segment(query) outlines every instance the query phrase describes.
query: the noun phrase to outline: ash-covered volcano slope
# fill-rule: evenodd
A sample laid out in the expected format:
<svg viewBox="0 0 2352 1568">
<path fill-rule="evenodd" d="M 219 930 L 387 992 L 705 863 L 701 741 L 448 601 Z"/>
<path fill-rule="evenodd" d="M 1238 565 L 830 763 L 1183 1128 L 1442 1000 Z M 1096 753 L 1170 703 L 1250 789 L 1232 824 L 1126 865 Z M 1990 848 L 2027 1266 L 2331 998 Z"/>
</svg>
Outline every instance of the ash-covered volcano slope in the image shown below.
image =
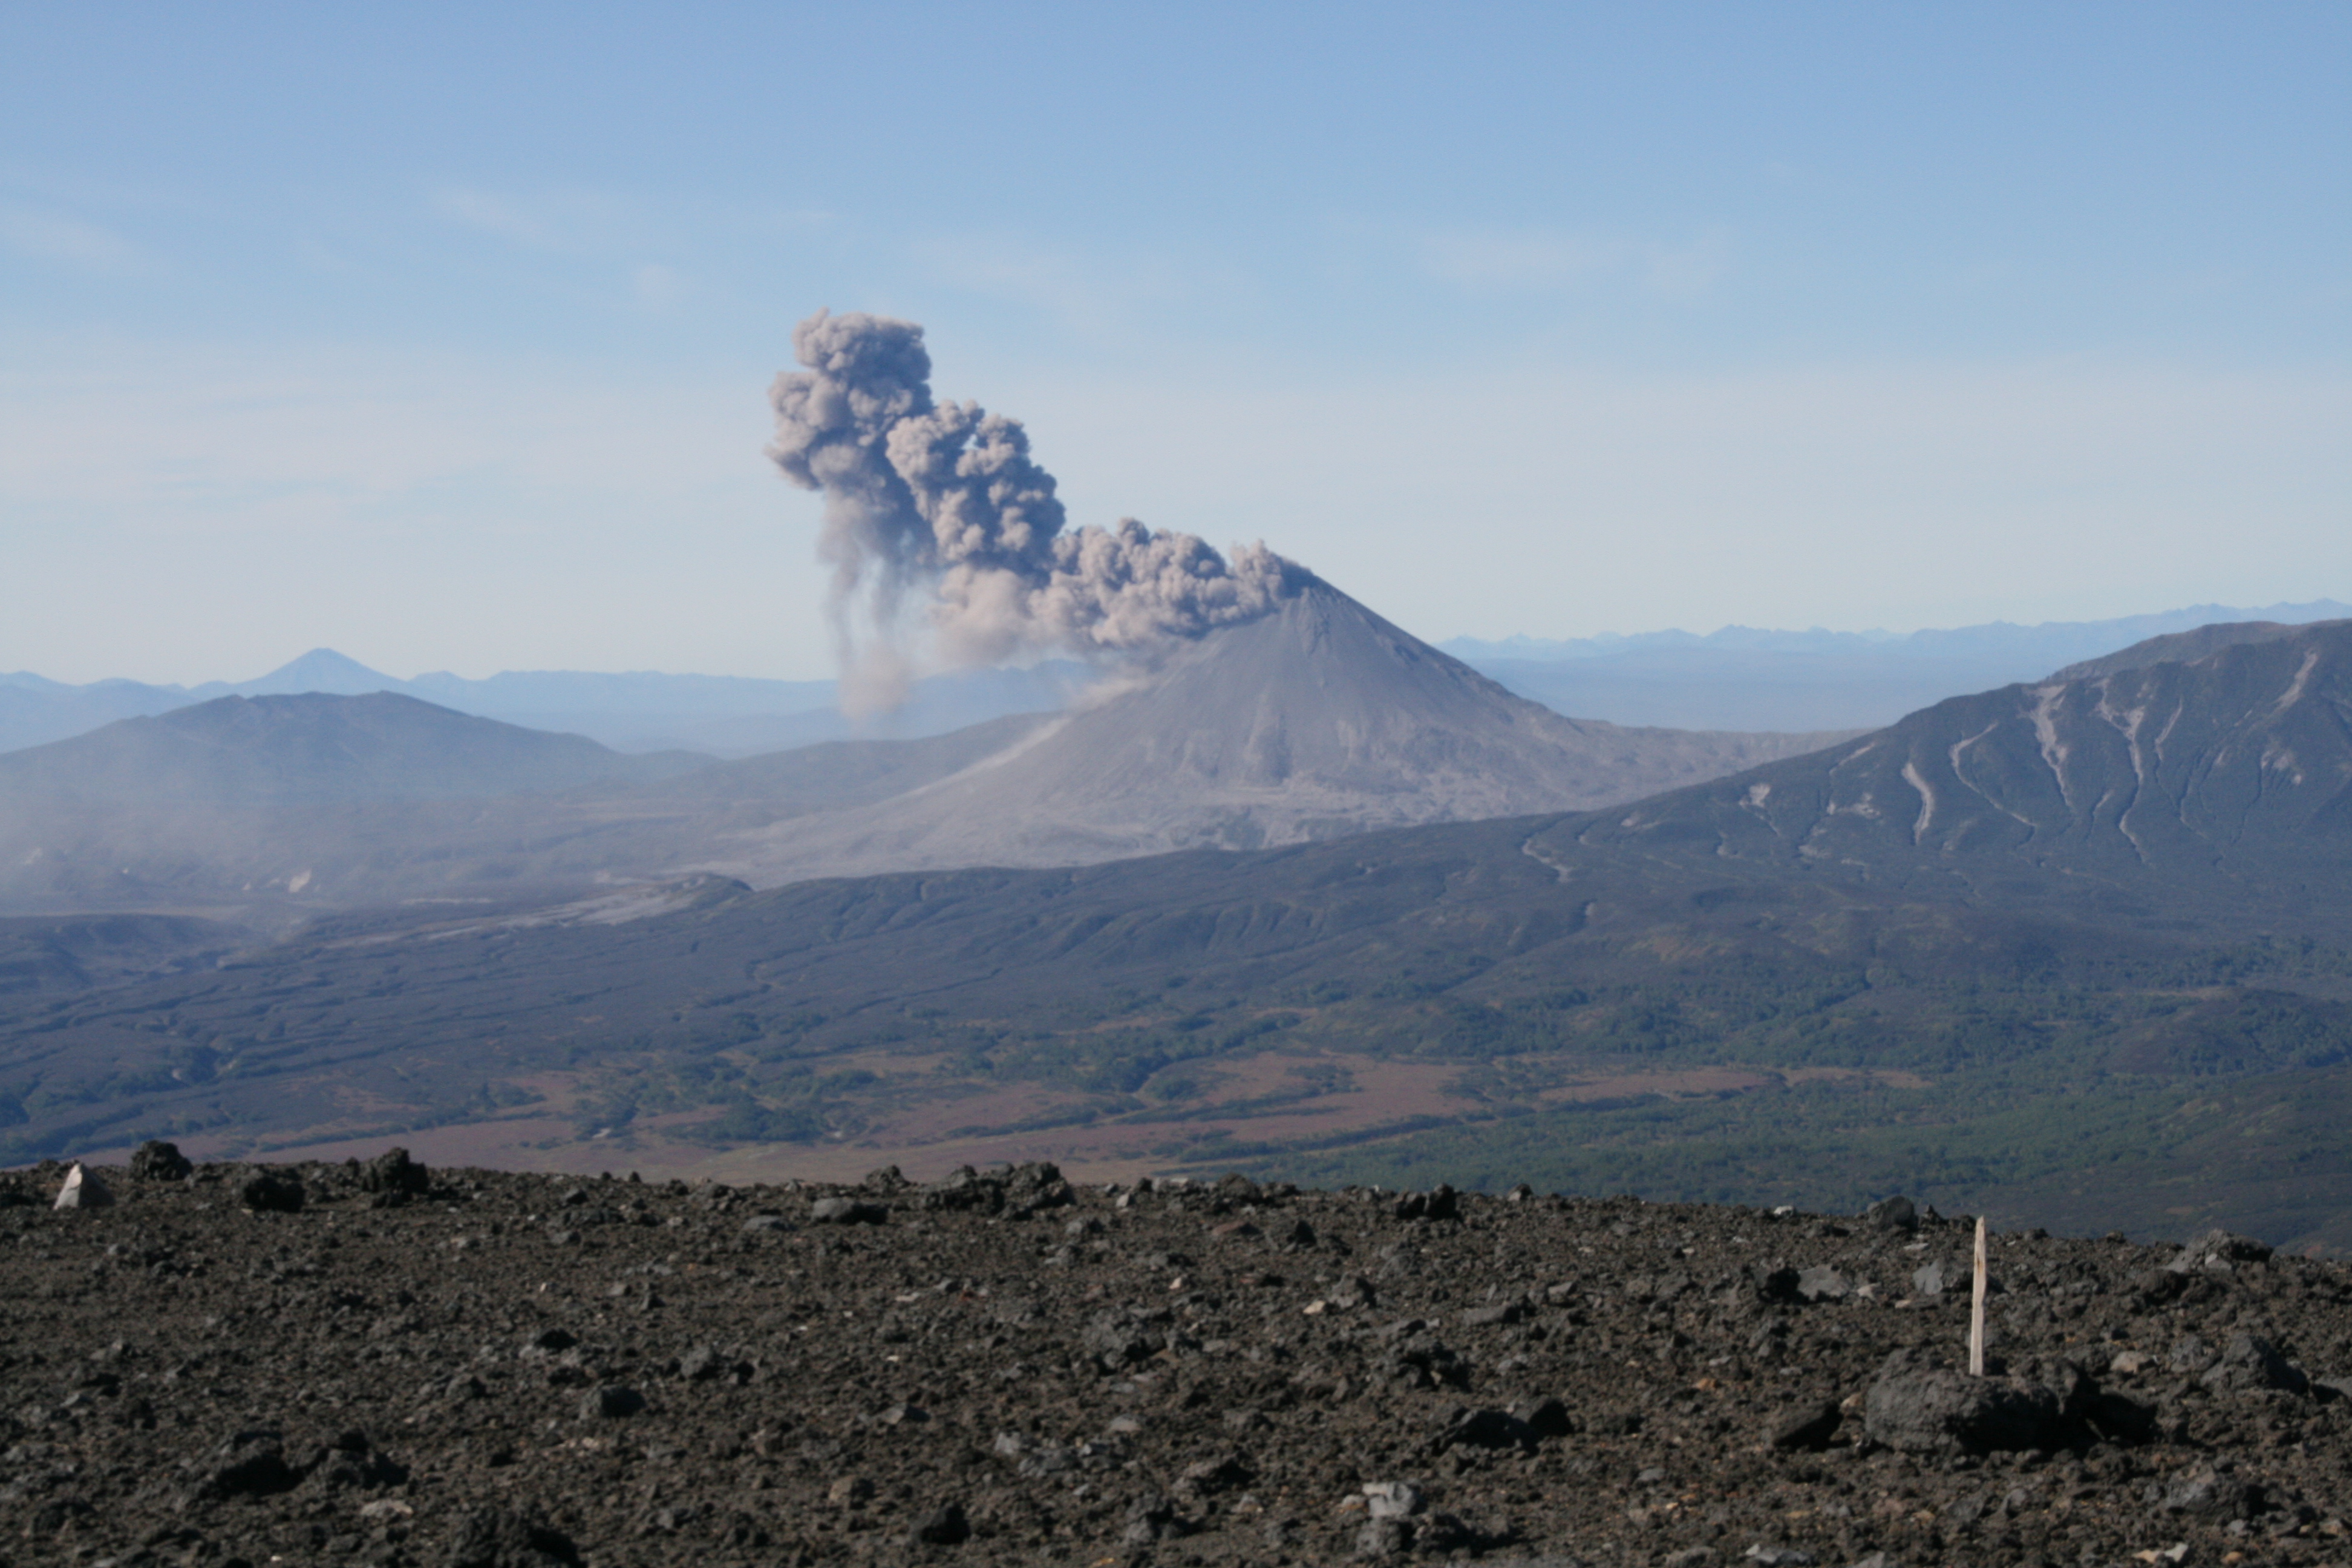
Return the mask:
<svg viewBox="0 0 2352 1568">
<path fill-rule="evenodd" d="M 2183 1247 L 1995 1234 L 1990 1378 L 1964 1378 L 1969 1225 L 1891 1202 L 1860 1217 L 1606 1200 L 1210 1184 L 1072 1185 L 1048 1164 L 849 1187 L 696 1184 L 420 1168 L 400 1156 L 307 1168 L 173 1165 L 149 1150 L 140 1177 L 107 1169 L 115 1207 L 52 1213 L 58 1170 L 1 1177 L 0 1366 L 11 1561 L 438 1564 L 1305 1564 L 1477 1561 L 1522 1568 L 1640 1563 L 2340 1562 L 2352 1506 L 2345 1373 L 2352 1368 L 2352 1276 L 2219 1232 Z"/>
<path fill-rule="evenodd" d="M 814 876 L 981 865 L 1040 866 L 1081 864 L 1192 847 L 1253 848 L 1417 824 L 1516 816 L 1619 803 L 1819 747 L 1836 736 L 1633 729 L 1567 718 L 1517 696 L 1388 622 L 1330 584 L 1301 572 L 1302 584 L 1258 618 L 1213 627 L 1112 680 L 1097 698 L 953 776 L 866 807 L 780 827 L 705 863 L 761 886 Z"/>
</svg>

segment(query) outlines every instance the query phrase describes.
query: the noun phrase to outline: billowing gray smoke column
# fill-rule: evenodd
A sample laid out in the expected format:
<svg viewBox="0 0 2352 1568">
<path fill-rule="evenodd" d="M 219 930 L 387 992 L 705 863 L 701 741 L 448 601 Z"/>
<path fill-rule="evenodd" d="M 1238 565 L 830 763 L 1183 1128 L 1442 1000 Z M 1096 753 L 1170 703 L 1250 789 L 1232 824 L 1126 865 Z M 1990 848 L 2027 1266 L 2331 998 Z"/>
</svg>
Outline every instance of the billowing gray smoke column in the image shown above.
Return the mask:
<svg viewBox="0 0 2352 1568">
<path fill-rule="evenodd" d="M 972 404 L 934 404 L 921 327 L 901 320 L 821 311 L 794 329 L 794 353 L 805 371 L 780 375 L 772 393 L 778 435 L 767 451 L 790 480 L 825 497 L 821 556 L 834 570 L 833 607 L 851 699 L 886 706 L 903 687 L 907 664 L 894 636 L 918 609 L 935 632 L 940 654 L 958 663 L 990 663 L 1020 654 L 1061 651 L 1089 657 L 1134 653 L 1265 614 L 1308 580 L 1307 573 L 1260 545 L 1234 549 L 1229 560 L 1195 535 L 1154 531 L 1134 521 L 1068 531 L 1053 477 L 1032 458 L 1023 425 Z M 859 647 L 850 612 L 864 593 L 877 644 Z"/>
</svg>

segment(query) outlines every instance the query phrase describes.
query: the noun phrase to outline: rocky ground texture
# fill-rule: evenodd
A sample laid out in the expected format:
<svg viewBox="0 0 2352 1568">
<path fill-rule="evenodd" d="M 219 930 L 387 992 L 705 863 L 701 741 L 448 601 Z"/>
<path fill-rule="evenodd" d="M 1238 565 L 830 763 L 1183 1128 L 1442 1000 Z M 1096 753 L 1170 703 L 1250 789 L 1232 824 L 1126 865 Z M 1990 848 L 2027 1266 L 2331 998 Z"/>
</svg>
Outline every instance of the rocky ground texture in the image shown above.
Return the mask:
<svg viewBox="0 0 2352 1568">
<path fill-rule="evenodd" d="M 63 1167 L 0 1174 L 0 1563 L 446 1565 L 911 1563 L 1110 1565 L 1393 1562 L 1701 1564 L 2323 1563 L 2352 1561 L 2352 1413 L 2333 1376 L 2352 1370 L 2352 1270 L 2216 1233 L 2182 1247 L 1996 1234 L 1990 1377 L 1964 1375 L 1971 1226 L 1893 1200 L 1854 1217 L 1515 1194 L 1306 1193 L 1247 1184 L 1081 1188 L 1036 1165 L 910 1185 L 886 1171 L 858 1187 L 728 1187 L 421 1168 L 396 1152 L 365 1164 L 195 1167 L 152 1145 L 130 1168 L 90 1171 L 62 1210 Z"/>
</svg>

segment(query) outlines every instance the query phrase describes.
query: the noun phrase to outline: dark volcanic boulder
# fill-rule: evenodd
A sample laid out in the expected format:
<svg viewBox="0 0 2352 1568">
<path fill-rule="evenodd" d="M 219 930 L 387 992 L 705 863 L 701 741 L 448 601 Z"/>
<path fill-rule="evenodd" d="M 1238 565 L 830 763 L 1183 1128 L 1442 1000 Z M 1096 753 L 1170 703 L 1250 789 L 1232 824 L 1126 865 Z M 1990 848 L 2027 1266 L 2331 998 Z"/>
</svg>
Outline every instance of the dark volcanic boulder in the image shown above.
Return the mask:
<svg viewBox="0 0 2352 1568">
<path fill-rule="evenodd" d="M 1015 1217 L 1071 1204 L 1075 1195 L 1056 1166 L 1052 1162 L 1035 1162 L 979 1173 L 970 1166 L 961 1167 L 938 1182 L 921 1189 L 916 1196 L 917 1207 L 935 1211 L 977 1211 L 990 1214 L 1007 1213 Z"/>
<path fill-rule="evenodd" d="M 1870 1439 L 1906 1452 L 2008 1451 L 2055 1446 L 2088 1394 L 2078 1373 L 2063 1368 L 2064 1388 L 2024 1376 L 2000 1375 L 1973 1376 L 1947 1365 L 1930 1353 L 1915 1349 L 1896 1352 L 1883 1364 L 1864 1400 L 1865 1431 Z"/>
<path fill-rule="evenodd" d="M 1439 1450 L 1457 1447 L 1469 1447 L 1485 1448 L 1533 1447 L 1538 1436 L 1527 1422 L 1501 1409 L 1456 1409 L 1450 1415 L 1435 1444 Z"/>
<path fill-rule="evenodd" d="M 583 1397 L 580 1406 L 580 1414 L 586 1418 L 622 1419 L 636 1415 L 646 1409 L 648 1402 L 641 1393 L 625 1385 L 609 1384 L 594 1390 Z"/>
<path fill-rule="evenodd" d="M 2305 1375 L 2284 1359 L 2267 1340 L 2242 1332 L 2233 1334 L 2223 1352 L 2204 1371 L 2200 1381 L 2206 1387 L 2220 1390 L 2273 1389 L 2307 1394 L 2310 1384 Z"/>
<path fill-rule="evenodd" d="M 1819 1265 L 1800 1271 L 1796 1289 L 1798 1296 L 1807 1302 L 1843 1300 L 1851 1291 L 1851 1286 L 1843 1275 L 1832 1266 Z"/>
<path fill-rule="evenodd" d="M 2177 1274 L 2201 1272 L 2227 1273 L 2242 1265 L 2265 1262 L 2272 1257 L 2273 1249 L 2264 1242 L 2216 1228 L 2192 1238 L 2166 1268 Z"/>
<path fill-rule="evenodd" d="M 1826 1400 L 1793 1406 L 1774 1418 L 1769 1429 L 1769 1444 L 1774 1449 L 1819 1451 L 1827 1447 L 1840 1425 L 1842 1414 L 1838 1404 Z"/>
<path fill-rule="evenodd" d="M 1375 1376 L 1405 1389 L 1426 1389 L 1444 1387 L 1467 1389 L 1471 1381 L 1471 1364 L 1448 1347 L 1423 1333 L 1406 1334 L 1372 1364 Z"/>
<path fill-rule="evenodd" d="M 1917 1230 L 1919 1219 L 1916 1205 L 1907 1196 L 1895 1195 L 1873 1203 L 1864 1210 L 1863 1217 L 1867 1225 L 1883 1230 L 1910 1232 Z"/>
<path fill-rule="evenodd" d="M 1150 1493 L 1135 1500 L 1128 1508 L 1122 1542 L 1129 1546 L 1147 1546 L 1158 1541 L 1184 1534 L 1188 1523 L 1180 1517 L 1174 1506 L 1163 1494 Z"/>
<path fill-rule="evenodd" d="M 2153 1441 L 2159 1436 L 2159 1417 L 2157 1408 L 2114 1391 L 2099 1393 L 2086 1415 L 2086 1424 L 2093 1436 L 2129 1447 Z"/>
<path fill-rule="evenodd" d="M 265 1497 L 291 1490 L 302 1480 L 302 1473 L 288 1461 L 280 1435 L 273 1430 L 256 1430 L 238 1433 L 217 1449 L 196 1492 L 203 1498 Z"/>
<path fill-rule="evenodd" d="M 2226 1460 L 2221 1464 L 2204 1463 L 2174 1479 L 2162 1493 L 2158 1505 L 2161 1511 L 2221 1521 L 2244 1518 L 2258 1510 L 2259 1494 L 2231 1472 L 2232 1468 Z"/>
<path fill-rule="evenodd" d="M 917 1201 L 921 1208 L 936 1211 L 980 1211 L 992 1214 L 1003 1206 L 1003 1184 L 983 1178 L 969 1165 L 960 1167 L 938 1182 L 923 1188 Z"/>
<path fill-rule="evenodd" d="M 444 1568 L 577 1568 L 581 1557 L 572 1541 L 530 1511 L 486 1510 L 472 1515 L 460 1528 L 442 1563 Z"/>
<path fill-rule="evenodd" d="M 1013 1168 L 1004 1182 L 1008 1207 L 1024 1213 L 1067 1205 L 1074 1201 L 1074 1194 L 1054 1163 L 1042 1161 L 1024 1163 Z"/>
<path fill-rule="evenodd" d="M 239 1187 L 240 1201 L 248 1208 L 256 1211 L 292 1213 L 303 1208 L 306 1194 L 300 1181 L 291 1173 L 262 1170 L 248 1175 Z"/>
<path fill-rule="evenodd" d="M 193 1172 L 193 1164 L 171 1142 L 149 1141 L 142 1145 L 132 1155 L 129 1164 L 130 1174 L 135 1179 L 142 1181 L 183 1181 Z"/>
<path fill-rule="evenodd" d="M 959 1503 L 950 1502 L 920 1520 L 910 1532 L 911 1542 L 924 1545 L 959 1545 L 970 1538 L 971 1531 L 963 1509 Z"/>
<path fill-rule="evenodd" d="M 1804 1299 L 1800 1295 L 1801 1272 L 1793 1268 L 1748 1265 L 1735 1282 L 1734 1292 L 1745 1299 L 1762 1303 L 1792 1303 Z"/>
<path fill-rule="evenodd" d="M 1151 1311 L 1132 1308 L 1098 1313 L 1087 1322 L 1082 1335 L 1082 1347 L 1096 1359 L 1098 1368 L 1108 1372 L 1149 1358 L 1169 1343 L 1165 1325 L 1173 1319 L 1165 1310 Z"/>
<path fill-rule="evenodd" d="M 410 1478 L 408 1468 L 373 1448 L 363 1430 L 349 1429 L 341 1434 L 303 1468 L 313 1485 L 322 1489 L 358 1488 L 365 1489 L 401 1485 Z"/>
<path fill-rule="evenodd" d="M 413 1161 L 405 1148 L 395 1147 L 368 1162 L 359 1169 L 358 1181 L 361 1189 L 371 1194 L 402 1196 L 422 1195 L 429 1189 L 429 1169 L 423 1164 Z"/>
<path fill-rule="evenodd" d="M 1575 1431 L 1574 1422 L 1564 1402 L 1557 1397 L 1543 1397 L 1524 1402 L 1513 1406 L 1511 1414 L 1523 1422 L 1530 1434 L 1537 1438 L 1567 1436 Z"/>
<path fill-rule="evenodd" d="M 1392 1208 L 1393 1216 L 1402 1220 L 1452 1220 L 1460 1218 L 1460 1197 L 1450 1185 L 1442 1184 L 1426 1194 L 1408 1194 L 1397 1200 Z"/>
</svg>

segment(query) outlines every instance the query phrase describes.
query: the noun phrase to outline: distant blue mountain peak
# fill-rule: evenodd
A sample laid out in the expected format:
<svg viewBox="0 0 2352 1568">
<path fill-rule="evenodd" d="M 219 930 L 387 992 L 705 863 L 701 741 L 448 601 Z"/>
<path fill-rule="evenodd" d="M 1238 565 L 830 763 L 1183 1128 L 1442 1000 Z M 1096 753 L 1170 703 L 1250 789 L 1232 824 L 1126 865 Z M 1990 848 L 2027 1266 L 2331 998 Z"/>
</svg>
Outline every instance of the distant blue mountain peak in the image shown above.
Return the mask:
<svg viewBox="0 0 2352 1568">
<path fill-rule="evenodd" d="M 1704 635 L 1679 629 L 1552 639 L 1518 635 L 1494 640 L 1460 637 L 1437 644 L 1443 650 L 1481 668 L 1493 661 L 1558 661 L 1619 658 L 1675 650 L 1825 655 L 1846 654 L 1942 658 L 2007 655 L 2057 665 L 2155 637 L 2218 623 L 2265 620 L 2295 625 L 2352 616 L 2352 605 L 2325 598 L 2305 603 L 2240 608 L 2210 604 L 2103 621 L 2020 624 L 2000 621 L 1947 629 L 1927 629 L 1904 634 L 1878 630 L 1843 632 L 1818 628 L 1788 631 L 1732 625 Z"/>
<path fill-rule="evenodd" d="M 404 691 L 407 683 L 372 669 L 331 648 L 319 647 L 257 679 L 231 686 L 228 689 L 238 695 L 277 695 L 317 692 L 333 695 L 361 695 L 380 691 Z"/>
</svg>

